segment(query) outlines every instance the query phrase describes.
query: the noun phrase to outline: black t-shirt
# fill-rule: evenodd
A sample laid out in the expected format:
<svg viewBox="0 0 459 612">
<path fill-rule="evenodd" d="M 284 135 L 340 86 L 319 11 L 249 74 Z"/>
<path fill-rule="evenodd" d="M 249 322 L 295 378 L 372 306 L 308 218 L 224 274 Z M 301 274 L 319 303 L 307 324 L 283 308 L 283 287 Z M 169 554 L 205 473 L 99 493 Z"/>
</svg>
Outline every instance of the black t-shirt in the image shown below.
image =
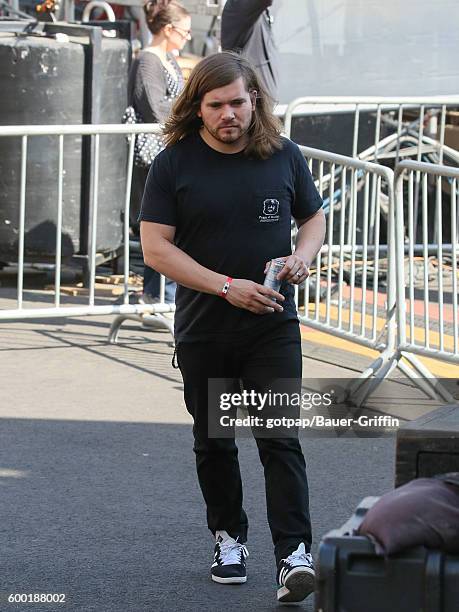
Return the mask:
<svg viewBox="0 0 459 612">
<path fill-rule="evenodd" d="M 305 219 L 315 214 L 322 207 L 322 201 L 316 189 L 304 158 L 297 145 L 286 138 L 282 139 L 283 147 L 266 160 L 248 158 L 244 153 L 224 154 L 212 149 L 197 132 L 163 151 L 155 158 L 148 175 L 139 219 L 176 227 L 174 244 L 206 268 L 233 278 L 244 278 L 263 284 L 265 263 L 271 259 L 291 254 L 291 217 Z M 280 290 L 286 298 L 283 313 L 256 315 L 244 309 L 237 308 L 221 297 L 179 286 L 176 295 L 175 335 L 177 343 L 215 339 L 227 341 L 256 327 L 297 317 L 292 284 L 284 283 Z"/>
</svg>

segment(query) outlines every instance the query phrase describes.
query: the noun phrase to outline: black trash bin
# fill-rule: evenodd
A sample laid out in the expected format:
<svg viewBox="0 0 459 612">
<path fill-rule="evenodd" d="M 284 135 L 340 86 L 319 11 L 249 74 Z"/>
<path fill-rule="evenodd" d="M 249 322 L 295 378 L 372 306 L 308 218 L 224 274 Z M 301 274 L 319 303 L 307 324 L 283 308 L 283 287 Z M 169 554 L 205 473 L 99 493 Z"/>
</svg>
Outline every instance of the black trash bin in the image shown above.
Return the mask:
<svg viewBox="0 0 459 612">
<path fill-rule="evenodd" d="M 119 123 L 127 104 L 127 83 L 131 54 L 128 23 L 123 22 L 110 23 L 110 30 L 118 34 L 114 37 L 104 37 L 104 26 L 52 23 L 38 24 L 39 32 L 3 34 L 0 40 L 0 81 L 3 85 L 0 100 L 0 124 L 5 125 L 62 125 L 92 123 Z M 55 256 L 58 185 L 58 136 L 36 136 L 28 138 L 25 229 L 25 259 L 31 261 L 47 261 Z M 94 138 L 86 136 L 64 136 L 64 151 L 62 257 L 81 256 L 84 262 L 90 252 L 89 223 L 92 196 L 91 178 L 94 166 Z M 100 155 L 96 251 L 102 255 L 116 252 L 121 244 L 127 157 L 126 141 L 123 136 L 104 135 L 100 137 Z M 19 205 L 21 169 L 21 138 L 4 136 L 0 141 L 1 176 L 0 187 L 0 260 L 16 262 L 18 251 Z"/>
</svg>

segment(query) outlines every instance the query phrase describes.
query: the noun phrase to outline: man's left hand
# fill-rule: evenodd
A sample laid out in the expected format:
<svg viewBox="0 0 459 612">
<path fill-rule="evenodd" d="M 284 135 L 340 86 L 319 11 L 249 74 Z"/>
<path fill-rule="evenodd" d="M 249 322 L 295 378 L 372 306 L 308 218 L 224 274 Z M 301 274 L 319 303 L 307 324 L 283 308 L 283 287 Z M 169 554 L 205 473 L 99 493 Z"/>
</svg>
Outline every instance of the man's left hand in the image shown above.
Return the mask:
<svg viewBox="0 0 459 612">
<path fill-rule="evenodd" d="M 292 284 L 300 284 L 305 281 L 309 274 L 309 262 L 306 262 L 303 258 L 293 253 L 292 255 L 284 257 L 277 257 L 276 259 L 284 260 L 285 262 L 284 267 L 278 275 L 277 278 L 282 281 L 286 280 L 288 282 Z M 265 273 L 267 272 L 270 262 L 267 262 L 265 266 Z"/>
</svg>

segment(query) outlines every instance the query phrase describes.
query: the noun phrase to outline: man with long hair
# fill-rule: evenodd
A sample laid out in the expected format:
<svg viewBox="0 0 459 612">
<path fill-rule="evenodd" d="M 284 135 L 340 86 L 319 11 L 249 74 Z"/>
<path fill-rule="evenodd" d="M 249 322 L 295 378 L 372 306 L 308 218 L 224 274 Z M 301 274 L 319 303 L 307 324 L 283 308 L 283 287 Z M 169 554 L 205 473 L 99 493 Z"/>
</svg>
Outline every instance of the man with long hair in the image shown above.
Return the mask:
<svg viewBox="0 0 459 612">
<path fill-rule="evenodd" d="M 193 434 L 198 478 L 206 504 L 208 527 L 216 538 L 211 575 L 213 581 L 226 584 L 245 583 L 248 521 L 242 505 L 242 485 L 234 436 L 212 435 L 208 425 L 220 408 L 214 403 L 209 384 L 210 379 L 240 380 L 245 388 L 254 388 L 254 382 L 293 379 L 300 389 L 302 365 L 301 341 L 292 285 L 303 283 L 309 274 L 308 267 L 324 241 L 325 225 L 322 203 L 299 147 L 280 135 L 280 125 L 272 113 L 272 103 L 249 62 L 237 54 L 226 52 L 206 57 L 195 67 L 165 126 L 166 149 L 156 157 L 148 176 L 140 218 L 145 262 L 179 284 L 176 299 L 175 336 L 178 363 L 183 376 L 186 407 L 194 421 Z M 264 470 L 268 518 L 277 565 L 278 601 L 287 603 L 300 601 L 313 591 L 314 571 L 310 550 L 312 538 L 305 462 L 297 435 L 273 437 L 265 431 L 255 437 Z M 267 265 L 274 258 L 282 259 L 285 265 L 277 278 L 283 282 L 278 292 L 262 285 Z M 291 253 L 291 217 L 298 225 L 295 253 Z M 258 414 L 259 407 L 251 406 L 249 412 Z"/>
</svg>

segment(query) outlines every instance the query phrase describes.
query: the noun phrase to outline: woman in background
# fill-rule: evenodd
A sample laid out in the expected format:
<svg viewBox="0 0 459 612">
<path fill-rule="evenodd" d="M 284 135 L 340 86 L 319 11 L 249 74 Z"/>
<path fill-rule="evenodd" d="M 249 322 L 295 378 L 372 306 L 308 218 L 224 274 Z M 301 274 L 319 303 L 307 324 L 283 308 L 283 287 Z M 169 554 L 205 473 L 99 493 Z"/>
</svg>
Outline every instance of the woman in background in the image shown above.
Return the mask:
<svg viewBox="0 0 459 612">
<path fill-rule="evenodd" d="M 174 55 L 180 51 L 191 38 L 191 18 L 187 10 L 175 0 L 150 0 L 144 7 L 148 28 L 153 36 L 152 43 L 138 54 L 132 65 L 129 77 L 128 92 L 128 101 L 142 122 L 164 124 L 170 112 L 175 99 L 183 87 L 183 75 Z M 161 138 L 151 140 L 146 147 L 144 159 L 137 159 L 134 167 L 131 200 L 131 224 L 136 225 L 145 183 L 152 158 L 164 147 Z M 145 265 L 144 272 L 143 302 L 155 301 L 159 296 L 160 274 Z M 176 284 L 166 280 L 166 302 L 174 302 Z"/>
</svg>

